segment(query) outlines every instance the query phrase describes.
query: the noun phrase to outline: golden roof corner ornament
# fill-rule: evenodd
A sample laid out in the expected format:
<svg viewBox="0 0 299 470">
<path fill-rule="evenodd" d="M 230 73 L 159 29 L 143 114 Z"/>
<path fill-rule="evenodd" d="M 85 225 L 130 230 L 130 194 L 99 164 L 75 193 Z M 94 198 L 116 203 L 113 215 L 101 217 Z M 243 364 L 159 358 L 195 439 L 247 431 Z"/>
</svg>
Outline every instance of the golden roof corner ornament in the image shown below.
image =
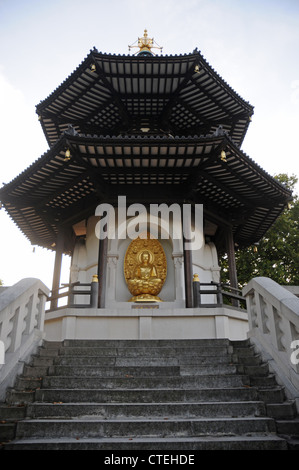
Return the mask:
<svg viewBox="0 0 299 470">
<path fill-rule="evenodd" d="M 154 40 L 154 38 L 149 38 L 148 35 L 147 29 L 145 29 L 144 32 L 144 36 L 133 43 L 133 45 L 129 46 L 128 45 L 129 49 L 130 52 L 132 48 L 138 48 L 139 50 L 136 54 L 139 56 L 150 56 L 157 55 L 152 52 L 152 49 L 158 49 L 162 52 L 163 47 L 160 47 Z M 137 41 L 137 45 L 135 45 L 136 43 Z"/>
</svg>

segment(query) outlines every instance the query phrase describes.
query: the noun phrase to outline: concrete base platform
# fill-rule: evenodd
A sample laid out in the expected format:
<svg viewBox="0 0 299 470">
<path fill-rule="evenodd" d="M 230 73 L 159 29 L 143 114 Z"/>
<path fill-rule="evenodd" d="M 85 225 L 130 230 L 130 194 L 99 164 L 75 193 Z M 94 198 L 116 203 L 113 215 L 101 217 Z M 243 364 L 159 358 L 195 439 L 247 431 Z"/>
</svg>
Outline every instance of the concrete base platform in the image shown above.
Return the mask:
<svg viewBox="0 0 299 470">
<path fill-rule="evenodd" d="M 95 309 L 91 308 L 62 308 L 45 314 L 45 339 L 49 341 L 62 341 L 66 339 L 193 339 L 216 338 L 227 338 L 231 340 L 242 340 L 247 338 L 248 326 L 248 320 L 247 311 L 229 307 L 200 308 L 161 308 L 158 304 L 133 304 L 128 307 Z"/>
</svg>

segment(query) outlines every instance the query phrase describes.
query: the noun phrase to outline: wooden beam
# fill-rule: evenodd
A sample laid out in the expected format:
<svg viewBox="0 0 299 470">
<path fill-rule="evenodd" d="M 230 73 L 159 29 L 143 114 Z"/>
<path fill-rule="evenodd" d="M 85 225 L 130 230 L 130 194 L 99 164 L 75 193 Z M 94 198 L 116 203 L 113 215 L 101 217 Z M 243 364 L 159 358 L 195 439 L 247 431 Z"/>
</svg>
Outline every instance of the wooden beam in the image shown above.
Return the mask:
<svg viewBox="0 0 299 470">
<path fill-rule="evenodd" d="M 226 248 L 227 252 L 229 269 L 229 274 L 230 286 L 233 288 L 238 288 L 237 270 L 236 267 L 235 252 L 234 241 L 232 229 L 231 227 L 227 227 L 225 231 Z M 232 299 L 232 305 L 234 306 L 238 306 L 238 301 L 234 299 Z"/>
<path fill-rule="evenodd" d="M 186 308 L 193 308 L 193 278 L 192 255 L 192 250 L 186 250 L 185 247 L 186 243 L 190 242 L 191 236 L 192 235 L 188 236 L 189 232 L 188 227 L 184 227 L 183 216 L 182 214 L 182 226 L 184 229 L 182 234 L 183 240 L 184 267 L 185 287 L 185 302 Z M 191 226 L 190 229 L 191 231 Z M 183 210 L 182 213 L 183 214 Z"/>
<path fill-rule="evenodd" d="M 185 75 L 184 79 L 172 94 L 170 99 L 167 100 L 167 104 L 166 105 L 162 111 L 159 117 L 159 120 L 162 124 L 163 125 L 167 124 L 173 108 L 177 102 L 179 95 L 182 90 L 187 84 L 191 79 L 193 74 L 194 74 L 194 69 L 197 62 L 196 60 L 193 60 L 190 65 L 188 70 Z"/>
<path fill-rule="evenodd" d="M 185 250 L 184 248 L 184 265 L 185 283 L 186 308 L 191 308 L 193 307 L 193 303 L 192 290 L 193 289 L 192 284 L 193 275 L 192 270 L 192 254 L 191 250 Z M 184 238 L 184 242 L 186 241 Z"/>
<path fill-rule="evenodd" d="M 52 295 L 56 296 L 58 294 L 58 290 L 60 286 L 61 267 L 62 265 L 62 258 L 64 250 L 64 232 L 60 231 L 57 236 L 56 249 L 53 277 L 52 286 Z M 56 299 L 51 301 L 51 310 L 55 310 L 57 307 L 58 300 Z"/>
<path fill-rule="evenodd" d="M 105 304 L 106 277 L 107 269 L 107 255 L 108 239 L 107 237 L 104 239 L 99 239 L 99 243 L 98 264 L 98 278 L 99 282 L 98 297 L 98 308 L 104 308 Z M 103 229 L 107 229 L 107 225 Z"/>
</svg>

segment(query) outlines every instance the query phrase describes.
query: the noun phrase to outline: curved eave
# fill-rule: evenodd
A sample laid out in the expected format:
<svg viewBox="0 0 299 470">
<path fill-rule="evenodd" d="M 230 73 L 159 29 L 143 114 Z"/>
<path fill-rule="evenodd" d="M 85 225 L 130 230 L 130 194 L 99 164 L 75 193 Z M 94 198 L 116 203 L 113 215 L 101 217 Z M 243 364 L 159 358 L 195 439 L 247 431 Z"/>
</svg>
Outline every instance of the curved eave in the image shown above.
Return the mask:
<svg viewBox="0 0 299 470">
<path fill-rule="evenodd" d="M 47 98 L 37 105 L 36 110 L 40 117 L 41 124 L 49 145 L 53 145 L 71 123 L 78 133 L 125 133 L 136 132 L 136 127 L 141 126 L 144 119 L 155 122 L 156 127 L 167 133 L 174 133 L 179 135 L 192 134 L 207 134 L 213 132 L 221 124 L 237 145 L 241 146 L 253 112 L 253 107 L 236 93 L 214 70 L 199 52 L 184 55 L 143 57 L 137 56 L 103 54 L 93 50 L 72 74 Z M 95 66 L 94 72 L 91 66 Z"/>
<path fill-rule="evenodd" d="M 246 155 L 226 136 L 198 136 L 174 139 L 163 137 L 107 137 L 64 134 L 55 146 L 9 184 L 0 189 L 0 198 L 10 216 L 32 243 L 51 248 L 61 226 L 71 228 L 73 224 L 94 213 L 95 207 L 102 201 L 117 202 L 117 195 L 126 195 L 129 200 L 141 202 L 169 202 L 190 201 L 203 204 L 207 217 L 225 221 L 233 227 L 235 241 L 240 245 L 249 245 L 259 240 L 282 212 L 291 197 L 291 192 L 275 180 Z M 65 150 L 68 146 L 71 151 L 71 160 L 65 160 Z M 223 148 L 226 153 L 226 162 L 221 160 L 220 153 Z"/>
</svg>

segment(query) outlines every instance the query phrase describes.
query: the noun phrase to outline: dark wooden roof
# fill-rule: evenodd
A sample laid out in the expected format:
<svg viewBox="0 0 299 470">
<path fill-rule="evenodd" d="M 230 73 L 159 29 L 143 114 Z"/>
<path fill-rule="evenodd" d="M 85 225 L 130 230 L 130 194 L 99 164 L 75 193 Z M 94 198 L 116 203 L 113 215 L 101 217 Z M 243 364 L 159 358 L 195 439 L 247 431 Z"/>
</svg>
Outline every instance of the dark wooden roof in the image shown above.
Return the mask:
<svg viewBox="0 0 299 470">
<path fill-rule="evenodd" d="M 241 146 L 253 112 L 253 107 L 239 96 L 212 68 L 198 51 L 185 55 L 144 57 L 140 56 L 103 54 L 94 49 L 79 66 L 51 95 L 37 105 L 36 110 L 49 145 L 53 146 L 70 124 L 80 133 L 86 134 L 90 133 L 108 135 L 139 134 L 142 128 L 149 128 L 151 133 L 165 135 L 205 135 L 213 132 L 222 124 L 237 146 Z"/>
<path fill-rule="evenodd" d="M 117 202 L 117 195 L 126 195 L 128 203 L 135 202 L 186 202 L 203 203 L 205 217 L 219 226 L 227 224 L 232 224 L 235 241 L 240 245 L 249 245 L 259 240 L 281 213 L 291 196 L 290 191 L 276 181 L 240 150 L 236 144 L 226 135 L 217 135 L 185 137 L 158 137 L 126 136 L 120 137 L 76 135 L 71 131 L 63 134 L 53 147 L 10 183 L 0 189 L 0 199 L 13 220 L 31 242 L 50 249 L 55 242 L 59 228 L 64 227 L 71 230 L 72 225 L 95 213 L 96 206 L 101 202 Z M 71 152 L 71 159 L 65 162 L 65 151 L 68 147 Z M 221 149 L 225 149 L 227 162 L 222 161 L 220 155 Z M 71 251 L 71 243 L 64 248 L 66 252 Z"/>
</svg>

